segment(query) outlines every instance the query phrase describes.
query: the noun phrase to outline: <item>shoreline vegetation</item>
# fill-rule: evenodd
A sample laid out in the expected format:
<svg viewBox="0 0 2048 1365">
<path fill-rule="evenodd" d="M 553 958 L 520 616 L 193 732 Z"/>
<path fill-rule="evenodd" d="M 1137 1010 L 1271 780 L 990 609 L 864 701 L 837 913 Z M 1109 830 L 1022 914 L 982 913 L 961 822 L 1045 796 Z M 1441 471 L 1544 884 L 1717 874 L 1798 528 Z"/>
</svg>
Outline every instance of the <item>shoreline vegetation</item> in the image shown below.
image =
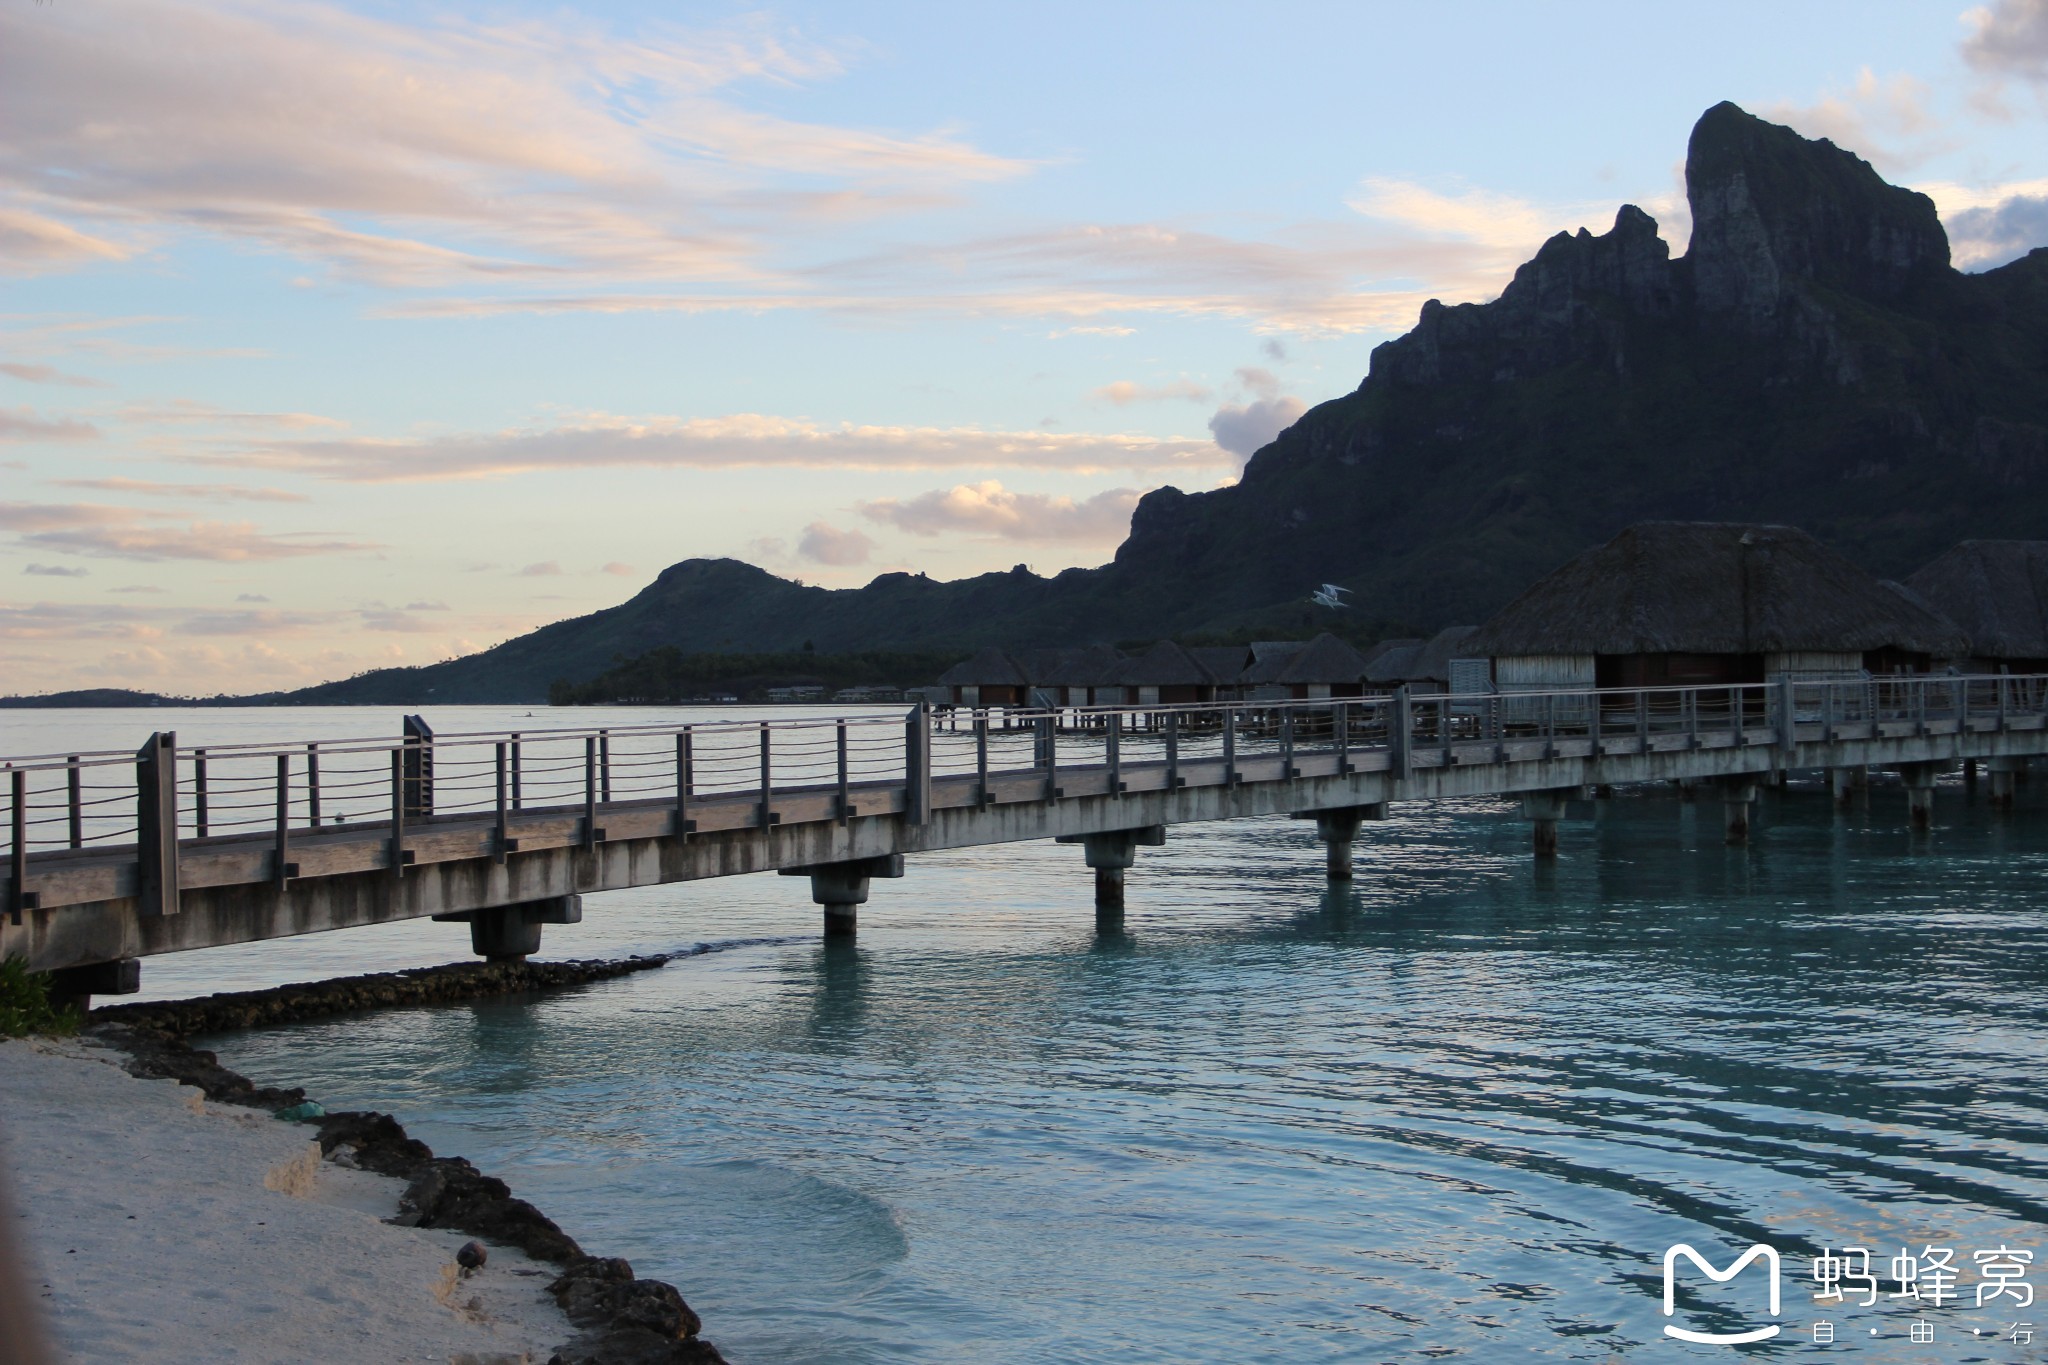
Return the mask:
<svg viewBox="0 0 2048 1365">
<path fill-rule="evenodd" d="M 125 1071 L 141 1079 L 169 1079 L 197 1089 L 208 1102 L 254 1110 L 312 1125 L 321 1162 L 405 1181 L 396 1216 L 384 1220 L 401 1227 L 452 1230 L 515 1249 L 553 1272 L 547 1291 L 579 1333 L 553 1355 L 550 1365 L 716 1365 L 724 1359 L 713 1345 L 696 1336 L 702 1324 L 673 1285 L 635 1276 L 627 1260 L 591 1255 L 548 1217 L 464 1158 L 437 1156 L 390 1115 L 373 1111 L 321 1112 L 301 1087 L 259 1086 L 186 1041 L 194 1035 L 300 1022 L 363 1011 L 436 1005 L 481 998 L 562 990 L 660 967 L 693 951 L 603 960 L 527 963 L 460 963 L 165 1002 L 110 1006 L 92 1010 L 79 1033 L 81 1041 L 113 1049 L 126 1056 Z"/>
</svg>

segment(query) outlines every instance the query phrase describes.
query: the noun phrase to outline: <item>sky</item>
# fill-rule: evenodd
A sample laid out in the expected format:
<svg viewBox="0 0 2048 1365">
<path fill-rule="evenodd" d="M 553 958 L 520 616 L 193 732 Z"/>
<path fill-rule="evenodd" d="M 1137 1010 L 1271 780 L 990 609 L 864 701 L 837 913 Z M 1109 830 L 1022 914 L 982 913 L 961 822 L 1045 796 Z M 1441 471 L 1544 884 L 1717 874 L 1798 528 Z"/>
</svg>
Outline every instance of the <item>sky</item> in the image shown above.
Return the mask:
<svg viewBox="0 0 2048 1365">
<path fill-rule="evenodd" d="M 1688 233 L 1680 176 L 1690 125 L 1720 99 L 1849 148 L 1937 201 L 1963 269 L 1990 268 L 2048 241 L 2048 3 L 1449 4 L 949 3 L 467 5 L 149 0 L 0 0 L 0 693 L 119 686 L 190 695 L 269 690 L 457 656 L 625 600 L 677 560 L 727 555 L 804 582 L 841 588 L 904 569 L 946 579 L 1025 563 L 1040 574 L 1107 561 L 1145 490 L 1217 488 L 1305 408 L 1355 389 L 1377 344 L 1408 329 L 1425 299 L 1488 300 L 1551 233 L 1609 226 L 1622 202 L 1648 210 L 1678 254 Z"/>
</svg>

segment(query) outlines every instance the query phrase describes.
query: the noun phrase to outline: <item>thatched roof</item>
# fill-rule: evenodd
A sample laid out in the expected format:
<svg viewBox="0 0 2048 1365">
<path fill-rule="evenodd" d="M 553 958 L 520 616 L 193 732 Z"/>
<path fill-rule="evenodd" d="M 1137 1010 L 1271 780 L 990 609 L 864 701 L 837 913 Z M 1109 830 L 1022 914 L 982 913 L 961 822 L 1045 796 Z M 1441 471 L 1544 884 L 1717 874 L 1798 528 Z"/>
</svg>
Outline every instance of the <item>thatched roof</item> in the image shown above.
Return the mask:
<svg viewBox="0 0 2048 1365">
<path fill-rule="evenodd" d="M 1407 680 L 1409 667 L 1425 642 L 1421 639 L 1403 638 L 1380 641 L 1364 652 L 1363 657 L 1366 664 L 1365 682 L 1380 684 L 1397 683 Z"/>
<path fill-rule="evenodd" d="M 1126 656 L 1109 645 L 1095 645 L 1079 648 L 1043 648 L 1017 652 L 1013 657 L 1033 686 L 1062 687 L 1086 687 L 1109 683 Z"/>
<path fill-rule="evenodd" d="M 1904 586 L 1957 624 L 1970 639 L 1969 654 L 1980 658 L 2048 659 L 2048 541 L 1968 540 L 1955 546 L 1912 575 Z"/>
<path fill-rule="evenodd" d="M 1184 647 L 1168 639 L 1157 643 L 1140 656 L 1127 660 L 1116 670 L 1112 681 L 1125 686 L 1155 686 L 1214 685 L 1219 679 Z"/>
<path fill-rule="evenodd" d="M 945 686 L 1024 686 L 1028 679 L 1016 662 L 1001 649 L 991 646 L 940 674 L 938 683 Z"/>
<path fill-rule="evenodd" d="M 1470 650 L 1468 643 L 1479 627 L 1467 625 L 1446 628 L 1421 647 L 1410 664 L 1409 679 L 1433 681 L 1449 685 L 1450 659 L 1482 657 Z"/>
<path fill-rule="evenodd" d="M 1360 684 L 1366 679 L 1367 663 L 1356 650 L 1327 631 L 1317 636 L 1293 657 L 1275 681 L 1289 685 L 1324 684 Z"/>
<path fill-rule="evenodd" d="M 1473 656 L 1690 653 L 1743 654 L 1786 651 L 1859 652 L 1885 647 L 1941 655 L 1958 654 L 1967 642 L 1953 623 L 1914 604 L 1802 530 L 1781 526 L 1714 523 L 1650 522 L 1631 527 L 1603 546 L 1586 552 L 1541 580 L 1476 631 L 1460 648 Z"/>
<path fill-rule="evenodd" d="M 1306 647 L 1307 642 L 1295 641 L 1252 642 L 1248 647 L 1250 660 L 1241 674 L 1241 681 L 1253 684 L 1276 682 L 1296 655 Z"/>
<path fill-rule="evenodd" d="M 1232 685 L 1240 679 L 1252 659 L 1248 646 L 1190 646 L 1187 651 L 1197 660 L 1223 685 Z"/>
</svg>

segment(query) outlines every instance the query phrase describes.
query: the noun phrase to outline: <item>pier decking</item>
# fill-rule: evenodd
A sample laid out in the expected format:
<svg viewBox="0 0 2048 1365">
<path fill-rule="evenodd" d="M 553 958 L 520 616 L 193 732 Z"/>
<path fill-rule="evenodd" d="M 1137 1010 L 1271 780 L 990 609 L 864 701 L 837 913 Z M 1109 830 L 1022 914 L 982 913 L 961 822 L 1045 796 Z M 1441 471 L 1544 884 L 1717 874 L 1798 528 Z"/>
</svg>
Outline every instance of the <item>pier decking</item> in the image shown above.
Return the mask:
<svg viewBox="0 0 2048 1365">
<path fill-rule="evenodd" d="M 55 972 L 70 994 L 131 990 L 141 956 L 428 916 L 470 921 L 476 952 L 510 958 L 537 950 L 541 925 L 579 920 L 583 894 L 760 872 L 809 875 L 829 933 L 850 931 L 873 878 L 903 875 L 906 855 L 1046 837 L 1082 845 L 1103 907 L 1120 905 L 1123 871 L 1176 824 L 1279 813 L 1314 819 L 1333 878 L 1350 876 L 1350 842 L 1390 802 L 1479 795 L 1520 796 L 1537 855 L 1553 854 L 1564 801 L 1589 787 L 1659 780 L 1703 784 L 1726 805 L 1730 839 L 1743 839 L 1757 782 L 1788 769 L 1899 770 L 1918 824 L 1927 821 L 1935 775 L 1959 761 L 1985 762 L 1996 798 L 2031 757 L 2048 753 L 2048 677 L 1905 676 L 1866 681 L 1354 699 L 939 715 L 928 710 L 792 720 L 433 736 L 422 723 L 400 739 L 190 749 L 159 733 L 135 753 L 10 759 L 10 859 L 0 890 L 0 953 Z"/>
</svg>

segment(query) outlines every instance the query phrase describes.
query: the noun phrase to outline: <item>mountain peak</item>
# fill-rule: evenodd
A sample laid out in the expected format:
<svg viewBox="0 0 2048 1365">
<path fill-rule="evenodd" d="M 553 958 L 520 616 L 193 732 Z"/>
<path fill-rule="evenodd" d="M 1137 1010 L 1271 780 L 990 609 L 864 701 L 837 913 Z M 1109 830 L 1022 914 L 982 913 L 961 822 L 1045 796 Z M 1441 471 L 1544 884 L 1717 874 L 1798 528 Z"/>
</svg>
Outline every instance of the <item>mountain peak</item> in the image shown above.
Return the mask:
<svg viewBox="0 0 2048 1365">
<path fill-rule="evenodd" d="M 1694 225 L 1689 256 L 1695 302 L 1704 313 L 1723 315 L 1749 331 L 1764 328 L 1776 318 L 1789 292 L 1800 282 L 1812 282 L 1870 299 L 1897 300 L 1949 267 L 1948 242 L 1931 198 L 1885 182 L 1867 161 L 1825 139 L 1811 140 L 1724 101 L 1704 112 L 1691 133 L 1685 175 Z"/>
</svg>

